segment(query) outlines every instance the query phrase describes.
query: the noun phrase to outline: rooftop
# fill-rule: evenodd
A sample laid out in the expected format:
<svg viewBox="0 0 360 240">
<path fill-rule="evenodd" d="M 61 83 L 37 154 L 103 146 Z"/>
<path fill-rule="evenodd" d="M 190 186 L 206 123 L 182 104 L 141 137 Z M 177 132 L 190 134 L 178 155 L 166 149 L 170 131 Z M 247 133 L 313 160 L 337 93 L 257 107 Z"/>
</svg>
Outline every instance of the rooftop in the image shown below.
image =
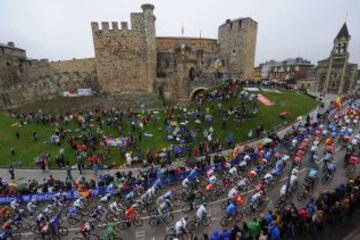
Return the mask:
<svg viewBox="0 0 360 240">
<path fill-rule="evenodd" d="M 6 48 L 15 50 L 24 51 L 25 53 L 25 50 L 17 47 L 14 47 L 16 46 L 12 43 L 10 43 L 6 44 L 0 43 L 0 47 L 2 48 Z"/>
<path fill-rule="evenodd" d="M 346 22 L 345 22 L 342 27 L 338 34 L 337 33 L 336 39 L 339 39 L 343 37 L 346 39 L 350 38 L 350 37 L 347 26 Z"/>
</svg>

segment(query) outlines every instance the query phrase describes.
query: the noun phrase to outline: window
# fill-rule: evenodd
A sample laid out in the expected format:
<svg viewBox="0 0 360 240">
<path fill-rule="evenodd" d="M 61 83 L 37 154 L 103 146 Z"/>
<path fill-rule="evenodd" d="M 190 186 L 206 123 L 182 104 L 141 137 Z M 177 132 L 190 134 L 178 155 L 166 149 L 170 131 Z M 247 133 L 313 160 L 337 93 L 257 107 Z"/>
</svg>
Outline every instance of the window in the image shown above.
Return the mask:
<svg viewBox="0 0 360 240">
<path fill-rule="evenodd" d="M 9 68 L 11 65 L 11 63 L 10 62 L 6 62 L 6 64 Z"/>
</svg>

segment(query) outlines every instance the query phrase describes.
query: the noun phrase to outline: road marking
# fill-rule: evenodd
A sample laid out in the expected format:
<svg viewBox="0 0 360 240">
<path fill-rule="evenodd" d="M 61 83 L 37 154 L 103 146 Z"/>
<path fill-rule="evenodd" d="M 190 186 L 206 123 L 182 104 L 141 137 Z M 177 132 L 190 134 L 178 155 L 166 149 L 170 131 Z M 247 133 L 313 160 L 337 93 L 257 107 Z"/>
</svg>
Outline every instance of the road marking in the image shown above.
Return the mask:
<svg viewBox="0 0 360 240">
<path fill-rule="evenodd" d="M 137 230 L 135 233 L 136 239 L 141 240 L 145 240 L 145 237 L 146 235 L 144 230 Z"/>
</svg>

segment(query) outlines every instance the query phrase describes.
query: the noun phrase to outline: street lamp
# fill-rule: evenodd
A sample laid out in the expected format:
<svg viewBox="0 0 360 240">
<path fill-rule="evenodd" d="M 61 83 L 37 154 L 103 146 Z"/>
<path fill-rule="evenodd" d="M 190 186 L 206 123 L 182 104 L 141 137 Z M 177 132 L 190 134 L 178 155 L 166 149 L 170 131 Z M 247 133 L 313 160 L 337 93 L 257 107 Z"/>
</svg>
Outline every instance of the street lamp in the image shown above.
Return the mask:
<svg viewBox="0 0 360 240">
<path fill-rule="evenodd" d="M 294 138 L 291 143 L 291 145 L 293 152 L 291 158 L 291 165 L 288 177 L 288 180 L 286 186 L 285 196 L 283 201 L 282 212 L 283 216 L 285 212 L 286 202 L 289 191 L 291 179 L 292 174 L 294 166 L 295 166 L 294 162 L 294 158 L 296 154 L 297 146 L 298 141 L 296 140 L 298 139 Z"/>
</svg>

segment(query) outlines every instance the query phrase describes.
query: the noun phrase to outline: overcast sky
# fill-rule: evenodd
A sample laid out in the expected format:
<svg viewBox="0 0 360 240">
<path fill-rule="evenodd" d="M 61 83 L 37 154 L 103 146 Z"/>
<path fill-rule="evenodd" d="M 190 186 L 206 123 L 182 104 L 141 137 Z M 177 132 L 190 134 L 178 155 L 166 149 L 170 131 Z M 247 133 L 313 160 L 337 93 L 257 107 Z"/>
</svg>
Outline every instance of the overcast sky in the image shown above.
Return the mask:
<svg viewBox="0 0 360 240">
<path fill-rule="evenodd" d="M 329 56 L 333 40 L 346 18 L 350 34 L 352 38 L 350 44 L 350 61 L 360 64 L 360 0 L 215 0 L 151 0 L 147 1 L 141 0 L 0 0 L 0 42 L 14 41 L 16 45 L 27 50 L 28 58 L 48 58 L 52 60 L 62 60 L 74 58 L 94 57 L 90 24 L 91 21 L 130 21 L 129 13 L 141 11 L 140 4 L 148 2 L 155 4 L 156 28 L 157 36 L 181 36 L 181 26 L 184 25 L 185 36 L 199 37 L 201 29 L 203 37 L 217 38 L 217 29 L 226 19 L 251 16 L 258 24 L 258 34 L 256 54 L 256 64 L 270 59 L 281 60 L 285 58 L 301 56 L 314 62 Z"/>
</svg>

